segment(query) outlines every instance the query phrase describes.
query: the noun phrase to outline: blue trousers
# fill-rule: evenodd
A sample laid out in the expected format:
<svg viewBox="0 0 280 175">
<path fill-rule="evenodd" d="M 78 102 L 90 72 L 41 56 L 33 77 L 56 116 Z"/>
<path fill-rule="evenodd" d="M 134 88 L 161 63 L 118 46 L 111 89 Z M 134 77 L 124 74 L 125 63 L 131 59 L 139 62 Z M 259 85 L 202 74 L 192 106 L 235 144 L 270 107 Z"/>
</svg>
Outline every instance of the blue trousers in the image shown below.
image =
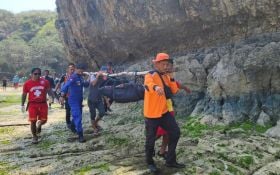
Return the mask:
<svg viewBox="0 0 280 175">
<path fill-rule="evenodd" d="M 78 135 L 83 135 L 82 120 L 82 105 L 79 103 L 69 103 L 69 105 L 71 109 L 72 118 L 72 123 L 74 123 L 75 128 Z"/>
</svg>

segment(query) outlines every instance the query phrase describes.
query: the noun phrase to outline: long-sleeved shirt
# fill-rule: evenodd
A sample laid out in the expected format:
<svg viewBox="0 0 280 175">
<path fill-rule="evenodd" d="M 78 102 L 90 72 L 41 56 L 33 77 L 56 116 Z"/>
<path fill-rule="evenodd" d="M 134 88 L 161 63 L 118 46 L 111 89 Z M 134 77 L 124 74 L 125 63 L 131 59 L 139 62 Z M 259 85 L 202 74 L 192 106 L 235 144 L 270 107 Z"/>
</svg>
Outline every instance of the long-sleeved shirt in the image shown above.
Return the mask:
<svg viewBox="0 0 280 175">
<path fill-rule="evenodd" d="M 49 83 L 51 88 L 55 88 L 54 78 L 53 80 L 53 78 L 48 76 L 44 76 L 44 77 Z"/>
<path fill-rule="evenodd" d="M 144 85 L 145 85 L 144 107 L 144 116 L 147 118 L 159 118 L 163 116 L 161 115 L 167 112 L 168 112 L 167 101 L 165 95 L 159 96 L 155 90 L 155 86 L 158 86 L 164 89 L 164 86 L 161 79 L 159 74 L 155 71 L 151 71 L 145 75 Z M 171 79 L 168 75 L 161 75 L 163 80 L 164 81 L 166 86 L 168 86 L 173 94 L 177 93 L 179 89 L 175 81 Z"/>
<path fill-rule="evenodd" d="M 87 87 L 89 86 L 89 82 L 85 81 L 82 76 L 76 73 L 73 73 L 67 81 L 63 86 L 61 90 L 64 94 L 67 94 L 69 91 L 68 102 L 71 103 L 81 103 L 83 99 L 83 87 Z"/>
<path fill-rule="evenodd" d="M 100 85 L 102 85 L 102 84 L 105 80 L 104 81 L 103 77 L 98 79 L 96 79 L 95 75 L 92 75 L 90 79 L 89 93 L 88 98 L 90 101 L 95 102 L 102 101 L 102 95 L 99 91 L 98 88 L 99 90 Z M 94 82 L 92 81 L 96 81 L 95 85 L 91 84 Z"/>
</svg>

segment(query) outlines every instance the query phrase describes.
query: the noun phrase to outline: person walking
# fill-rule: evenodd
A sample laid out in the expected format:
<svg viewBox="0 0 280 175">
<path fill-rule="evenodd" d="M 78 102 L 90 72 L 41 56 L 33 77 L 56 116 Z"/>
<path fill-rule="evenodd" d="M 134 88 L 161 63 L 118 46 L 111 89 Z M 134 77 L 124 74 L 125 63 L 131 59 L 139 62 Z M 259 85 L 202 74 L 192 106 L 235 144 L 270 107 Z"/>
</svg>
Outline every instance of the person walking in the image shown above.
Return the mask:
<svg viewBox="0 0 280 175">
<path fill-rule="evenodd" d="M 2 81 L 2 85 L 3 91 L 6 91 L 7 85 L 7 80 L 5 76 Z"/>
<path fill-rule="evenodd" d="M 83 76 L 83 71 L 85 70 L 86 66 L 85 64 L 77 64 L 76 67 L 75 72 L 74 72 L 63 86 L 61 90 L 61 96 L 59 101 L 63 104 L 67 93 L 69 92 L 68 101 L 69 105 L 71 109 L 71 113 L 73 118 L 72 122 L 74 123 L 79 142 L 82 143 L 86 141 L 84 138 L 83 134 L 82 119 L 82 112 L 83 92 L 83 87 L 87 87 L 89 86 L 89 82 L 85 81 L 82 76 Z"/>
<path fill-rule="evenodd" d="M 168 167 L 180 168 L 184 168 L 186 166 L 177 162 L 176 157 L 176 149 L 177 145 L 180 135 L 180 130 L 175 120 L 172 116 L 168 110 L 167 105 L 167 99 L 171 98 L 172 94 L 175 94 L 179 90 L 175 81 L 175 80 L 167 75 L 163 75 L 168 71 L 168 65 L 169 55 L 165 53 L 158 53 L 153 61 L 154 66 L 154 70 L 149 72 L 145 75 L 144 84 L 145 88 L 144 103 L 145 128 L 146 130 L 146 141 L 145 146 L 146 162 L 150 171 L 154 173 L 159 172 L 159 170 L 156 166 L 153 159 L 154 149 L 156 137 L 157 128 L 160 126 L 167 131 L 169 140 L 168 145 L 168 151 L 165 165 Z"/>
<path fill-rule="evenodd" d="M 94 75 L 93 74 L 90 78 L 90 82 L 88 100 L 88 105 L 90 110 L 90 114 L 91 122 L 94 132 L 94 135 L 98 135 L 101 128 L 98 124 L 98 123 L 102 118 L 105 114 L 105 108 L 102 100 L 102 96 L 98 90 L 101 85 L 105 82 L 103 72 L 101 71 L 99 71 L 96 76 Z M 98 111 L 98 115 L 96 118 L 96 108 Z"/>
<path fill-rule="evenodd" d="M 107 73 L 106 77 L 107 76 L 110 74 L 113 74 L 114 72 L 113 66 L 112 62 L 107 62 L 106 66 L 102 66 L 100 69 L 100 71 Z M 112 112 L 112 109 L 110 108 L 111 104 L 112 106 L 113 100 L 108 97 L 104 96 L 103 95 L 103 100 L 105 111 L 105 115 L 108 111 L 111 112 Z"/>
<path fill-rule="evenodd" d="M 19 83 L 19 76 L 16 74 L 13 78 L 12 80 L 14 88 L 14 89 L 18 89 Z"/>
<path fill-rule="evenodd" d="M 72 122 L 71 121 L 71 110 L 70 106 L 68 102 L 69 93 L 68 91 L 66 95 L 65 93 L 64 104 L 65 108 L 65 112 L 66 116 L 65 117 L 67 128 L 71 130 L 72 132 L 76 132 L 75 129 L 74 123 Z M 75 70 L 75 64 L 73 63 L 69 63 L 68 66 L 67 73 L 62 76 L 57 84 L 56 83 L 55 92 L 57 92 L 59 88 L 61 90 L 62 87 L 67 81 L 74 72 Z"/>
<path fill-rule="evenodd" d="M 39 68 L 33 68 L 31 71 L 31 79 L 30 79 L 24 83 L 23 88 L 21 107 L 23 113 L 25 110 L 25 106 L 24 106 L 26 99 L 28 93 L 28 102 L 27 107 L 29 114 L 29 120 L 31 123 L 31 132 L 33 137 L 32 141 L 33 145 L 38 143 L 38 138 L 37 134 L 41 133 L 41 127 L 47 122 L 48 116 L 48 106 L 46 100 L 47 92 L 50 91 L 50 86 L 48 81 L 42 78 L 40 78 L 41 73 L 41 69 Z"/>
<path fill-rule="evenodd" d="M 49 70 L 45 70 L 44 73 L 45 76 L 43 77 L 49 82 L 51 89 L 51 91 L 49 91 L 48 95 L 50 99 L 49 100 L 49 109 L 51 109 L 51 104 L 54 103 L 55 95 L 53 90 L 55 87 L 54 80 L 53 78 L 49 76 Z"/>
</svg>

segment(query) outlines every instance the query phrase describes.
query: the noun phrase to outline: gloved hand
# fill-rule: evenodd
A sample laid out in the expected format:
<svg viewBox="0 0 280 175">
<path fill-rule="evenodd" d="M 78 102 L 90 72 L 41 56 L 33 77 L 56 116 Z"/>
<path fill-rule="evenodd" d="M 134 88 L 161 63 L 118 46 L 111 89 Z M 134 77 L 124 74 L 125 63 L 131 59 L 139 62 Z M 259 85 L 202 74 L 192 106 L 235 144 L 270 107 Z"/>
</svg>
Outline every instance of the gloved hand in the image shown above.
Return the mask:
<svg viewBox="0 0 280 175">
<path fill-rule="evenodd" d="M 23 106 L 25 105 L 21 106 L 21 112 L 24 113 L 25 111 L 25 106 Z"/>
</svg>

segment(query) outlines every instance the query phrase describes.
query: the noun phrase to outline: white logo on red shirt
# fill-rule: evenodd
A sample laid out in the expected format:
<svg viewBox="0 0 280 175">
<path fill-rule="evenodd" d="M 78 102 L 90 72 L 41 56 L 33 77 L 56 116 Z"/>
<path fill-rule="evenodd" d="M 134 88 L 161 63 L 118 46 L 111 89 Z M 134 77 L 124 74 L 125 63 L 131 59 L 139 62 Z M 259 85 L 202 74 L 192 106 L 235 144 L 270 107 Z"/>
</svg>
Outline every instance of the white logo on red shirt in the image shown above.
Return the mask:
<svg viewBox="0 0 280 175">
<path fill-rule="evenodd" d="M 37 89 L 36 89 L 34 93 L 35 96 L 38 97 L 41 95 L 41 91 Z"/>
</svg>

